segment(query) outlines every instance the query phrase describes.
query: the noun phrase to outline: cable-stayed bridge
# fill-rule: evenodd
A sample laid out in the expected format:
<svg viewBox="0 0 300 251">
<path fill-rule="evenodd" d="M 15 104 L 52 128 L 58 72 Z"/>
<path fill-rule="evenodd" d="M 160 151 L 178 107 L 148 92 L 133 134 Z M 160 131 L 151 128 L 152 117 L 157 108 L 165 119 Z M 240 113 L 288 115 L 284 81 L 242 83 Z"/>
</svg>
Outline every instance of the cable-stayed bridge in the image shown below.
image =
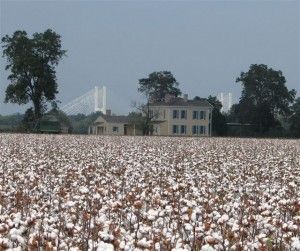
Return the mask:
<svg viewBox="0 0 300 251">
<path fill-rule="evenodd" d="M 62 107 L 61 110 L 67 114 L 68 115 L 84 114 L 87 115 L 94 112 L 100 111 L 104 114 L 106 114 L 106 88 L 105 86 L 101 87 L 96 86 L 96 87 L 84 94 L 74 99 Z"/>
</svg>

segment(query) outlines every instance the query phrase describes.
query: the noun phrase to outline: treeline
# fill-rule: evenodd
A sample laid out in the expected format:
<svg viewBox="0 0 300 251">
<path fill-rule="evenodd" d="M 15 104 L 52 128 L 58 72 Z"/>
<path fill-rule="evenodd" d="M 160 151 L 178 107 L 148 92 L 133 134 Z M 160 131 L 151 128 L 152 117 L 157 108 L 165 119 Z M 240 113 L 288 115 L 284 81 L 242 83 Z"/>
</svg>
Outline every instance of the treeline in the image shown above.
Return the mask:
<svg viewBox="0 0 300 251">
<path fill-rule="evenodd" d="M 73 115 L 68 116 L 60 110 L 55 111 L 51 110 L 45 115 L 54 113 L 56 117 L 60 122 L 69 127 L 69 133 L 78 134 L 87 134 L 89 125 L 91 125 L 101 113 L 99 112 L 88 115 L 81 114 Z M 0 132 L 7 132 L 26 133 L 30 132 L 30 126 L 28 126 L 28 122 L 25 115 L 17 113 L 18 114 L 6 115 L 0 115 Z"/>
<path fill-rule="evenodd" d="M 47 106 L 50 102 L 52 106 L 51 113 L 58 117 L 64 124 L 69 126 L 72 133 L 87 133 L 89 125 L 95 120 L 98 115 L 94 114 L 86 116 L 81 114 L 67 117 L 58 107 L 56 97 L 58 90 L 58 85 L 56 77 L 56 67 L 66 54 L 66 50 L 62 49 L 61 36 L 49 29 L 41 33 L 34 33 L 31 37 L 24 31 L 17 31 L 10 35 L 2 37 L 3 56 L 7 62 L 5 69 L 9 71 L 8 82 L 5 95 L 5 101 L 21 105 L 30 103 L 33 105 L 22 115 L 0 116 L 0 131 L 17 131 L 38 132 L 37 128 L 41 120 L 48 110 Z M 236 78 L 236 82 L 242 86 L 242 91 L 239 103 L 235 104 L 227 115 L 221 113 L 222 104 L 213 96 L 206 97 L 214 107 L 212 120 L 213 135 L 218 136 L 288 137 L 300 137 L 300 99 L 296 97 L 295 89 L 288 90 L 285 78 L 280 70 L 275 70 L 263 64 L 252 64 L 247 72 L 243 72 Z M 151 124 L 152 116 L 149 109 L 149 103 L 155 101 L 163 101 L 166 95 L 178 96 L 182 94 L 177 81 L 170 71 L 160 71 L 152 73 L 138 81 L 138 91 L 146 97 L 146 104 L 136 105 L 135 110 L 130 116 L 133 123 L 139 123 L 145 135 L 151 134 Z M 196 95 L 195 99 L 200 98 Z"/>
<path fill-rule="evenodd" d="M 285 78 L 280 70 L 275 70 L 263 64 L 252 64 L 247 72 L 241 72 L 240 76 L 236 78 L 236 83 L 241 84 L 242 88 L 241 98 L 238 103 L 233 105 L 231 109 L 228 113 L 221 113 L 222 103 L 214 96 L 205 97 L 213 105 L 212 124 L 212 132 L 214 136 L 264 137 L 300 137 L 300 98 L 296 98 L 296 90 L 288 90 Z M 136 107 L 138 111 L 146 115 L 141 122 L 146 131 L 151 131 L 151 115 L 148 104 L 153 101 L 163 101 L 166 95 L 170 94 L 177 97 L 182 94 L 177 81 L 170 71 L 162 71 L 149 74 L 147 78 L 140 79 L 138 85 L 138 91 L 146 97 L 147 103 Z M 193 99 L 201 99 L 198 95 Z M 139 116 L 135 115 L 141 120 Z"/>
</svg>

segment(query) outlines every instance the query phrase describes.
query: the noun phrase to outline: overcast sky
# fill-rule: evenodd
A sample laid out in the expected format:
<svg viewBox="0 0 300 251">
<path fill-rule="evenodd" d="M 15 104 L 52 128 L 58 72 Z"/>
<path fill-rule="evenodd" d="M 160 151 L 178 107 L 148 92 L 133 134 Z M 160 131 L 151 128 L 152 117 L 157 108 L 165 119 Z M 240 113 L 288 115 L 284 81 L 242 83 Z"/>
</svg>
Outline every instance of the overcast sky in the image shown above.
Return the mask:
<svg viewBox="0 0 300 251">
<path fill-rule="evenodd" d="M 63 48 L 67 50 L 67 57 L 58 65 L 57 74 L 59 89 L 58 99 L 64 104 L 92 89 L 96 85 L 106 85 L 108 105 L 116 114 L 125 114 L 132 110 L 131 101 L 142 99 L 137 90 L 138 79 L 145 77 L 153 71 L 170 70 L 179 82 L 182 91 L 192 97 L 196 96 L 205 97 L 223 92 L 233 92 L 234 102 L 239 100 L 241 88 L 235 81 L 241 71 L 247 71 L 251 63 L 263 63 L 273 68 L 282 70 L 289 89 L 295 88 L 300 95 L 300 1 L 194 1 L 49 1 L 24 1 L 1 0 L 1 36 L 12 33 L 17 30 L 25 30 L 30 34 L 51 28 L 62 36 Z M 8 73 L 4 71 L 5 60 L 1 58 L 0 97 L 0 114 L 23 112 L 24 108 L 15 105 L 3 104 Z"/>
</svg>

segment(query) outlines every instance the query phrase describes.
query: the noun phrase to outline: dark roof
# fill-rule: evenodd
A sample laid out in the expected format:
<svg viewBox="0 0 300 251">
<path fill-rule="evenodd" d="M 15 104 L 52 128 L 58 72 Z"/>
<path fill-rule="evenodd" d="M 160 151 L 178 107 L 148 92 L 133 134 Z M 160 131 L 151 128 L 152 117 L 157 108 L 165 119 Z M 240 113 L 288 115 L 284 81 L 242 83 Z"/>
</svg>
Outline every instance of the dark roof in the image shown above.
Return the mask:
<svg viewBox="0 0 300 251">
<path fill-rule="evenodd" d="M 41 122 L 59 122 L 58 118 L 56 116 L 52 114 L 48 114 L 44 115 L 41 119 Z"/>
<path fill-rule="evenodd" d="M 129 122 L 129 120 L 128 116 L 124 116 L 108 115 L 102 115 L 100 116 L 104 118 L 102 119 L 104 119 L 109 123 L 123 123 L 125 124 Z"/>
<path fill-rule="evenodd" d="M 150 103 L 150 106 L 197 106 L 208 107 L 212 107 L 212 106 L 206 99 L 202 98 L 198 100 L 187 100 L 187 101 L 182 98 L 178 97 L 174 97 L 176 98 L 171 98 L 169 102 L 163 101 L 156 102 Z"/>
<path fill-rule="evenodd" d="M 244 123 L 229 122 L 225 124 L 229 125 L 227 126 L 254 126 L 254 124 L 246 123 L 242 124 Z"/>
</svg>

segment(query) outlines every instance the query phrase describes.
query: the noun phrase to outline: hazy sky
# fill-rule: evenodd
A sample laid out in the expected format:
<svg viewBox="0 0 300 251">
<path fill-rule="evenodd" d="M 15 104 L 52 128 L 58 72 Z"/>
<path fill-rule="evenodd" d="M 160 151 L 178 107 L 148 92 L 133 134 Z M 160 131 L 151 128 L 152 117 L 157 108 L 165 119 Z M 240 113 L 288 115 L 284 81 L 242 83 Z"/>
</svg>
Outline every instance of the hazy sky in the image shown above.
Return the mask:
<svg viewBox="0 0 300 251">
<path fill-rule="evenodd" d="M 232 92 L 236 102 L 240 96 L 241 86 L 234 81 L 241 71 L 246 71 L 252 63 L 263 63 L 269 66 L 283 71 L 289 89 L 295 88 L 300 95 L 300 1 L 189 1 L 31 1 L 24 1 L 0 0 L 1 4 L 1 37 L 6 34 L 11 34 L 16 30 L 25 30 L 30 34 L 51 28 L 62 36 L 63 48 L 68 50 L 67 55 L 59 65 L 57 71 L 59 90 L 58 98 L 63 104 L 88 91 L 96 85 L 106 85 L 108 94 L 108 105 L 116 114 L 125 114 L 132 109 L 130 101 L 142 99 L 137 90 L 138 79 L 145 77 L 153 71 L 170 70 L 179 82 L 182 91 L 192 97 L 196 96 L 205 97 L 211 94 L 216 95 L 220 92 Z M 8 73 L 4 71 L 5 60 L 1 58 L 0 97 L 0 113 L 24 112 L 24 108 L 14 105 L 3 104 L 5 89 L 8 83 L 6 79 Z"/>
</svg>

